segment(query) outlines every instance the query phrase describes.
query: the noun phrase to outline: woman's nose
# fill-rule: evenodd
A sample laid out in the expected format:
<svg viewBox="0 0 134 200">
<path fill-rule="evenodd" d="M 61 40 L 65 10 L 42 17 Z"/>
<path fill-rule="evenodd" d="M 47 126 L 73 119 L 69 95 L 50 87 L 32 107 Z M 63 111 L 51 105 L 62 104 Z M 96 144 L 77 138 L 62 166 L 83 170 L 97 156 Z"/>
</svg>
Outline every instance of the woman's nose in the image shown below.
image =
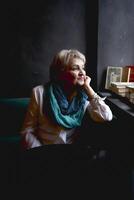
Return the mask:
<svg viewBox="0 0 134 200">
<path fill-rule="evenodd" d="M 79 75 L 79 76 L 83 76 L 84 75 L 80 70 Z"/>
<path fill-rule="evenodd" d="M 79 75 L 85 75 L 85 71 L 81 68 L 79 71 Z"/>
</svg>

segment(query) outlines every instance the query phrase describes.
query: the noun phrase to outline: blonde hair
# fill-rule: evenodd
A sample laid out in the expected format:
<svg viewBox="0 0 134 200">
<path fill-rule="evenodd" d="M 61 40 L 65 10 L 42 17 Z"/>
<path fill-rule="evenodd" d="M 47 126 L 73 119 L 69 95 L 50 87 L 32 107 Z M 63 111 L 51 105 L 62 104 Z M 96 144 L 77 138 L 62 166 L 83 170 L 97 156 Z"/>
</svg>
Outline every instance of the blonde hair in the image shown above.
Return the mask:
<svg viewBox="0 0 134 200">
<path fill-rule="evenodd" d="M 67 50 L 68 49 L 64 49 L 62 50 L 55 55 L 50 66 L 50 79 L 51 81 L 55 81 L 59 72 L 63 70 L 65 70 L 69 63 L 71 59 L 76 58 L 81 59 L 84 63 L 85 65 L 86 60 L 85 56 L 82 53 L 75 49 L 71 49 Z"/>
</svg>

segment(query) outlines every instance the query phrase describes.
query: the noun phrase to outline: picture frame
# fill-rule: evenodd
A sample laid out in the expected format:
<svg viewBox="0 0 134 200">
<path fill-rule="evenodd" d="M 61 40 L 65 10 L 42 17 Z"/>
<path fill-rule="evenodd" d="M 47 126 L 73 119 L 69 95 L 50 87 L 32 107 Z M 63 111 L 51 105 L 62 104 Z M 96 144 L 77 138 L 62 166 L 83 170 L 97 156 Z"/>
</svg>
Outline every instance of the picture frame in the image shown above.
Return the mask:
<svg viewBox="0 0 134 200">
<path fill-rule="evenodd" d="M 105 85 L 105 89 L 110 89 L 111 85 L 111 82 L 121 82 L 122 80 L 122 74 L 123 70 L 122 72 L 122 67 L 107 66 L 109 67 L 107 67 L 106 78 Z"/>
</svg>

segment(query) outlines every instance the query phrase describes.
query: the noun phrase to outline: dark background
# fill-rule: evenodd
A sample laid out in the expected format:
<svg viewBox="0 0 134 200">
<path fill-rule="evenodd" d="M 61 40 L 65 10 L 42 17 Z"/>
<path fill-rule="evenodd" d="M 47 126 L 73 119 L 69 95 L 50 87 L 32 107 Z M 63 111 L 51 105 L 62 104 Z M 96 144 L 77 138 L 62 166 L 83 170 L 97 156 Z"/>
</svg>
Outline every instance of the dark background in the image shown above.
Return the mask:
<svg viewBox="0 0 134 200">
<path fill-rule="evenodd" d="M 32 87 L 45 82 L 49 80 L 49 66 L 54 55 L 60 50 L 74 48 L 79 50 L 87 56 L 87 65 L 90 66 L 87 70 L 93 77 L 92 86 L 96 87 L 97 48 L 97 24 L 98 6 L 97 1 L 93 1 L 92 4 L 85 0 L 40 0 L 32 2 L 28 1 L 21 1 L 23 0 L 17 2 L 9 1 L 3 7 L 4 11 L 4 15 L 2 19 L 3 23 L 1 28 L 3 36 L 2 41 L 3 45 L 1 46 L 3 63 L 2 62 L 0 77 L 0 93 L 1 97 L 29 97 Z M 90 13 L 94 10 L 93 14 Z"/>
<path fill-rule="evenodd" d="M 97 72 L 97 76 L 98 88 L 102 89 L 103 88 L 104 88 L 106 70 L 107 66 L 117 66 L 133 65 L 134 63 L 134 9 L 134 1 L 132 0 L 99 0 L 98 31 L 98 47 Z"/>
<path fill-rule="evenodd" d="M 92 78 L 92 87 L 96 90 L 103 90 L 105 81 L 106 69 L 108 65 L 117 66 L 131 65 L 134 64 L 134 58 L 133 54 L 134 46 L 134 25 L 134 1 L 132 0 L 94 0 L 90 1 L 86 0 L 40 0 L 31 2 L 23 0 L 17 1 L 9 1 L 9 0 L 1 5 L 1 38 L 0 36 L 1 43 L 0 47 L 1 53 L 0 91 L 0 97 L 28 97 L 33 87 L 49 80 L 49 66 L 53 57 L 59 50 L 67 48 L 75 48 L 85 54 L 87 59 L 87 72 Z"/>
</svg>

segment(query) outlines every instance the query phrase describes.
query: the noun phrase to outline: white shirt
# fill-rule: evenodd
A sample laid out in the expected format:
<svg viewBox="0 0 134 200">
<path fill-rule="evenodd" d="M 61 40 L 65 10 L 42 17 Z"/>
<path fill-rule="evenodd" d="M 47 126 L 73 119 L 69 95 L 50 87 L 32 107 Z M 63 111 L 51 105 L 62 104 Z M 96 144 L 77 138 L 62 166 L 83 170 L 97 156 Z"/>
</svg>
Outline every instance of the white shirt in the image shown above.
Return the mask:
<svg viewBox="0 0 134 200">
<path fill-rule="evenodd" d="M 43 113 L 43 93 L 44 89 L 43 85 L 40 85 L 33 88 L 32 93 L 31 99 L 29 104 L 27 112 L 22 129 L 21 133 L 26 144 L 27 149 L 49 144 L 70 144 L 73 142 L 73 138 L 75 134 L 75 128 L 71 129 L 67 129 L 53 122 L 46 113 Z M 113 116 L 111 110 L 108 105 L 104 102 L 105 98 L 101 98 L 99 95 L 95 94 L 94 98 L 90 101 L 86 101 L 85 106 L 85 111 L 87 110 L 90 116 L 94 121 L 99 122 L 107 121 L 111 121 Z"/>
</svg>

